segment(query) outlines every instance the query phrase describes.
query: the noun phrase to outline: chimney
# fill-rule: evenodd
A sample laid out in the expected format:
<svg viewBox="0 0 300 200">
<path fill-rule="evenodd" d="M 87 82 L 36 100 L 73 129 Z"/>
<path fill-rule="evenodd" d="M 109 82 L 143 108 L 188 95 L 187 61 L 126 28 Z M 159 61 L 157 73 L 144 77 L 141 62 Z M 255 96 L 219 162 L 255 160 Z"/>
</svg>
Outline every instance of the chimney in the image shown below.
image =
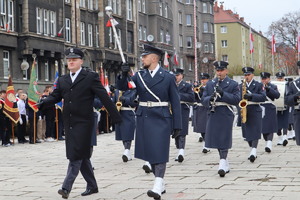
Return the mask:
<svg viewBox="0 0 300 200">
<path fill-rule="evenodd" d="M 234 18 L 235 16 L 238 20 L 239 18 L 239 14 L 234 14 Z"/>
<path fill-rule="evenodd" d="M 241 16 L 240 21 L 244 22 L 244 17 L 242 17 Z"/>
<path fill-rule="evenodd" d="M 214 12 L 219 12 L 218 1 L 216 1 L 214 5 Z"/>
</svg>

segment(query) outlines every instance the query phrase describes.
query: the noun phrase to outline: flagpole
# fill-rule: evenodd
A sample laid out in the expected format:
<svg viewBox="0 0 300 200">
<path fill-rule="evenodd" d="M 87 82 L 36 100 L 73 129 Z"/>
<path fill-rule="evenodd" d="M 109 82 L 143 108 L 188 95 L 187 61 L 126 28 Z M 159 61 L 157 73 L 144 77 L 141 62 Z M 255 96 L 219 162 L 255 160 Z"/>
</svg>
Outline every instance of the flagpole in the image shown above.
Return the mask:
<svg viewBox="0 0 300 200">
<path fill-rule="evenodd" d="M 197 20 L 196 15 L 196 0 L 194 0 L 193 15 L 194 13 L 194 47 L 195 61 L 194 59 L 195 63 L 194 62 L 195 66 L 195 81 L 198 81 L 198 62 L 197 58 L 198 60 L 197 49 L 197 23 L 196 18 Z"/>
<path fill-rule="evenodd" d="M 272 31 L 272 43 L 271 41 L 272 46 L 271 50 L 272 52 L 272 73 L 274 77 L 275 73 L 274 75 L 275 68 L 274 59 L 275 49 L 275 45 L 274 41 L 275 41 L 274 37 L 276 37 L 274 35 L 274 31 Z"/>
<path fill-rule="evenodd" d="M 14 144 L 14 126 L 13 121 L 11 121 L 12 131 L 12 144 Z"/>
<path fill-rule="evenodd" d="M 56 105 L 56 110 L 55 114 L 56 116 L 55 120 L 56 126 L 56 141 L 58 141 L 58 109 Z"/>
<path fill-rule="evenodd" d="M 34 110 L 34 118 L 33 122 L 34 120 L 33 133 L 33 142 L 35 145 L 36 141 L 36 113 Z"/>
</svg>

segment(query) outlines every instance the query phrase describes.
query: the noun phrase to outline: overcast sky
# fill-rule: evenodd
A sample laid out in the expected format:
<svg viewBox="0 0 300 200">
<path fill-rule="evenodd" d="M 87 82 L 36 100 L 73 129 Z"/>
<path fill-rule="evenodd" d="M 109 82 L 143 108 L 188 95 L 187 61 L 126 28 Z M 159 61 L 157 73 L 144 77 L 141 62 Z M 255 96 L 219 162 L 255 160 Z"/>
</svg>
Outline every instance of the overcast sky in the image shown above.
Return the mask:
<svg viewBox="0 0 300 200">
<path fill-rule="evenodd" d="M 223 5 L 225 9 L 230 9 L 233 11 L 239 13 L 240 17 L 244 17 L 247 24 L 251 23 L 251 27 L 252 27 L 257 31 L 261 30 L 264 36 L 272 22 L 278 20 L 288 13 L 298 11 L 300 10 L 300 0 L 283 0 L 285 1 L 279 0 L 218 0 L 219 6 L 221 1 L 225 3 Z"/>
</svg>

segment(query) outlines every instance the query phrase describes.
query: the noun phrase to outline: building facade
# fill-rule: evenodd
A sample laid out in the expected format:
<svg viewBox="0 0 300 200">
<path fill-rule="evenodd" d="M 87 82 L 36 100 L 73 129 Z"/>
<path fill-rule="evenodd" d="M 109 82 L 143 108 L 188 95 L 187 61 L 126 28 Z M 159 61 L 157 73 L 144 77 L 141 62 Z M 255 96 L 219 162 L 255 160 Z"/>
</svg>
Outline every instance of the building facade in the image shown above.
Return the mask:
<svg viewBox="0 0 300 200">
<path fill-rule="evenodd" d="M 259 32 L 253 29 L 245 22 L 243 17 L 239 17 L 238 13 L 234 13 L 230 10 L 224 10 L 223 5 L 218 6 L 218 3 L 216 2 L 214 7 L 215 29 L 216 53 L 216 59 L 225 61 L 229 62 L 229 66 L 232 72 L 236 74 L 242 74 L 241 68 L 247 66 L 251 66 L 255 68 L 257 74 L 260 71 L 270 71 L 272 66 L 271 57 L 270 41 L 264 36 Z M 250 41 L 250 35 L 252 35 L 252 39 Z"/>
</svg>

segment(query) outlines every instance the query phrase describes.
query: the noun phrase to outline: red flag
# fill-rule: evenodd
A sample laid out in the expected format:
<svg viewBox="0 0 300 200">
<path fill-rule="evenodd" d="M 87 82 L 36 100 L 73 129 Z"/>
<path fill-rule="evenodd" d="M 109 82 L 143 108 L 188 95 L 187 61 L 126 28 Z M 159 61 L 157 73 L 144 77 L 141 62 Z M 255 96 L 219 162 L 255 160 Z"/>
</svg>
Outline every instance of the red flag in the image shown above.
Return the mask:
<svg viewBox="0 0 300 200">
<path fill-rule="evenodd" d="M 9 34 L 10 30 L 9 23 L 6 23 L 6 30 Z"/>
<path fill-rule="evenodd" d="M 110 18 L 107 22 L 106 27 L 112 27 L 112 25 L 116 26 L 116 25 L 120 24 L 113 18 Z"/>
<path fill-rule="evenodd" d="M 178 66 L 179 64 L 177 52 L 175 50 L 175 52 L 173 56 L 173 62 L 175 66 Z"/>
<path fill-rule="evenodd" d="M 111 21 L 110 18 L 107 22 L 106 27 L 112 27 Z"/>
<path fill-rule="evenodd" d="M 58 37 L 61 37 L 62 35 L 63 30 L 64 30 L 65 25 L 64 24 L 57 34 Z"/>
<path fill-rule="evenodd" d="M 276 46 L 275 36 L 273 32 L 272 37 L 272 54 L 275 54 L 276 52 L 276 47 L 275 44 Z"/>
<path fill-rule="evenodd" d="M 12 82 L 11 76 L 9 76 L 8 86 L 7 87 L 5 100 L 5 104 L 3 109 L 3 113 L 15 123 L 18 123 L 20 116 L 17 104 L 17 100 L 16 100 L 14 88 Z"/>
<path fill-rule="evenodd" d="M 100 67 L 100 81 L 103 86 L 104 86 L 105 82 L 105 78 L 103 70 L 103 67 Z"/>
<path fill-rule="evenodd" d="M 254 39 L 251 27 L 250 28 L 250 32 L 249 37 L 250 45 L 249 43 L 250 47 L 250 53 L 251 55 L 254 51 L 254 44 L 253 46 Z"/>
</svg>

